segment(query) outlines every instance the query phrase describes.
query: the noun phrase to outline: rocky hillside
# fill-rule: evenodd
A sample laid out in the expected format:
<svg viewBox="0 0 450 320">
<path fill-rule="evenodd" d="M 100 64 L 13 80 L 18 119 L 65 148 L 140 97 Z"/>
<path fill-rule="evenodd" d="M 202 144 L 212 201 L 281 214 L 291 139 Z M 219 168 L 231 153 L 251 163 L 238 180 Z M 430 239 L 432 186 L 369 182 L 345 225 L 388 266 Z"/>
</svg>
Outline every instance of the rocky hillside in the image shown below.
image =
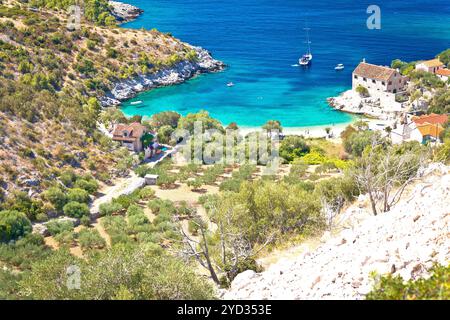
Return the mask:
<svg viewBox="0 0 450 320">
<path fill-rule="evenodd" d="M 413 187 L 391 211 L 377 216 L 371 216 L 356 204 L 348 209 L 343 215 L 367 215 L 367 218 L 328 240 L 322 238 L 323 242 L 318 248 L 303 253 L 293 259 L 280 261 L 261 274 L 251 271 L 247 271 L 237 276 L 233 282 L 230 290 L 224 294 L 224 299 L 363 299 L 373 286 L 372 276 L 375 272 L 380 275 L 389 273 L 402 276 L 406 280 L 424 277 L 434 261 L 447 266 L 450 260 L 450 168 L 442 165 L 433 165 L 420 172 L 420 177 Z"/>
<path fill-rule="evenodd" d="M 63 5 L 69 2 L 38 0 L 28 3 L 11 0 L 0 1 L 0 200 L 15 189 L 40 192 L 66 168 L 72 168 L 107 180 L 115 163 L 121 158 L 114 154 L 112 144 L 96 130 L 96 122 L 102 105 L 116 104 L 121 100 L 130 97 L 139 91 L 158 86 L 178 83 L 203 72 L 216 71 L 223 69 L 223 63 L 213 59 L 207 51 L 182 42 L 170 35 L 154 30 L 132 30 L 106 24 L 91 6 L 105 1 L 88 1 L 80 30 L 68 30 L 67 23 L 69 16 Z"/>
</svg>

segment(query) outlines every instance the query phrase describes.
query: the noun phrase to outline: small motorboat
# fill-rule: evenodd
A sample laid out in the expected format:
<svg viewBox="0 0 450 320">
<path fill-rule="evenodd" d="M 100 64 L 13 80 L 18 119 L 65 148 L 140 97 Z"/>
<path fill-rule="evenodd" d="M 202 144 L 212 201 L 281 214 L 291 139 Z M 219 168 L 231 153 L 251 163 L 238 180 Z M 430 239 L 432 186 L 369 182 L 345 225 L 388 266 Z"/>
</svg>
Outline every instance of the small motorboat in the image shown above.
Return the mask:
<svg viewBox="0 0 450 320">
<path fill-rule="evenodd" d="M 233 87 L 234 85 L 234 83 L 233 82 L 229 82 L 228 84 L 227 82 L 227 87 Z"/>
<path fill-rule="evenodd" d="M 345 68 L 343 64 L 338 64 L 335 68 L 336 71 L 340 71 L 344 69 Z"/>
<path fill-rule="evenodd" d="M 136 102 L 132 102 L 129 104 L 133 105 L 137 105 L 142 103 L 142 101 L 134 101 Z"/>
</svg>

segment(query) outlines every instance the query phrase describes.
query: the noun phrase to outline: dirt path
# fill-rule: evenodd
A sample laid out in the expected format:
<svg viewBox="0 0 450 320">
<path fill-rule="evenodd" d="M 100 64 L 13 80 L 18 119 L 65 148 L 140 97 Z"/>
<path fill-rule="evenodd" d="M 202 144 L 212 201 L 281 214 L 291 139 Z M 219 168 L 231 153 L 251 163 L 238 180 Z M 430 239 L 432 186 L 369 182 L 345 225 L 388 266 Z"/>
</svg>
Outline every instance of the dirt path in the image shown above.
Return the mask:
<svg viewBox="0 0 450 320">
<path fill-rule="evenodd" d="M 111 239 L 109 235 L 106 231 L 101 224 L 101 218 L 100 218 L 93 224 L 92 225 L 99 233 L 105 240 L 108 247 L 111 247 Z"/>
<path fill-rule="evenodd" d="M 132 171 L 131 171 L 128 177 L 116 179 L 112 186 L 108 186 L 100 190 L 99 192 L 101 196 L 95 199 L 91 205 L 90 212 L 91 210 L 91 214 L 97 214 L 99 210 L 99 206 L 104 203 L 110 202 L 114 198 L 121 196 L 119 195 L 130 193 L 143 185 L 144 179 L 138 176 Z"/>
<path fill-rule="evenodd" d="M 156 197 L 165 200 L 169 200 L 173 202 L 177 202 L 184 201 L 188 202 L 189 204 L 193 204 L 197 203 L 201 195 L 208 194 L 215 194 L 219 192 L 219 186 L 214 186 L 206 185 L 201 188 L 205 191 L 200 192 L 196 192 L 192 191 L 190 187 L 183 183 L 180 183 L 177 188 L 173 189 L 162 189 L 156 186 L 152 186 L 152 190 L 154 188 Z"/>
</svg>

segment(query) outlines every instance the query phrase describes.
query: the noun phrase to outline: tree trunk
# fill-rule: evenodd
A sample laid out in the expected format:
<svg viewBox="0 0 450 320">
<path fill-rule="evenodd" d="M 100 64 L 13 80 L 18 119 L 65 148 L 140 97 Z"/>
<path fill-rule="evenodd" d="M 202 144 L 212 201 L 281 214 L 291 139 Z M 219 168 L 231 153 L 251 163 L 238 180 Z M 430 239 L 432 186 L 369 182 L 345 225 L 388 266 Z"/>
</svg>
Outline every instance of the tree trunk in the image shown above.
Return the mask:
<svg viewBox="0 0 450 320">
<path fill-rule="evenodd" d="M 374 215 L 377 216 L 377 214 L 376 203 L 371 190 L 369 190 L 369 198 L 371 203 L 371 207 Z"/>
<path fill-rule="evenodd" d="M 205 231 L 203 226 L 200 227 L 200 228 L 202 235 L 203 240 L 204 242 L 203 247 L 204 245 L 204 254 L 207 266 L 210 273 L 212 279 L 216 284 L 220 284 L 220 281 L 212 265 L 211 260 L 209 254 L 208 246 L 207 241 L 205 234 Z"/>
</svg>

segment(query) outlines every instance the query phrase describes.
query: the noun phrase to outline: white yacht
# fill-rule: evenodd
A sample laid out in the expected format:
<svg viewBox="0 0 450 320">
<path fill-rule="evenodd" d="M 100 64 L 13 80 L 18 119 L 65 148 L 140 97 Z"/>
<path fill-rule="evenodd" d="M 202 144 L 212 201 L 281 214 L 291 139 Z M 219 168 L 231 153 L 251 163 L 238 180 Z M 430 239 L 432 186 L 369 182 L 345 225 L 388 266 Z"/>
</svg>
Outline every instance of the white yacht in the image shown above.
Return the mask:
<svg viewBox="0 0 450 320">
<path fill-rule="evenodd" d="M 307 53 L 302 56 L 303 57 L 299 59 L 299 64 L 302 66 L 307 66 L 311 64 L 312 62 L 313 56 L 311 50 L 311 43 L 309 35 L 309 30 L 311 29 L 306 27 L 304 29 L 306 32 Z"/>
<path fill-rule="evenodd" d="M 336 71 L 340 71 L 344 69 L 346 67 L 342 64 L 338 64 L 335 68 Z"/>
</svg>

